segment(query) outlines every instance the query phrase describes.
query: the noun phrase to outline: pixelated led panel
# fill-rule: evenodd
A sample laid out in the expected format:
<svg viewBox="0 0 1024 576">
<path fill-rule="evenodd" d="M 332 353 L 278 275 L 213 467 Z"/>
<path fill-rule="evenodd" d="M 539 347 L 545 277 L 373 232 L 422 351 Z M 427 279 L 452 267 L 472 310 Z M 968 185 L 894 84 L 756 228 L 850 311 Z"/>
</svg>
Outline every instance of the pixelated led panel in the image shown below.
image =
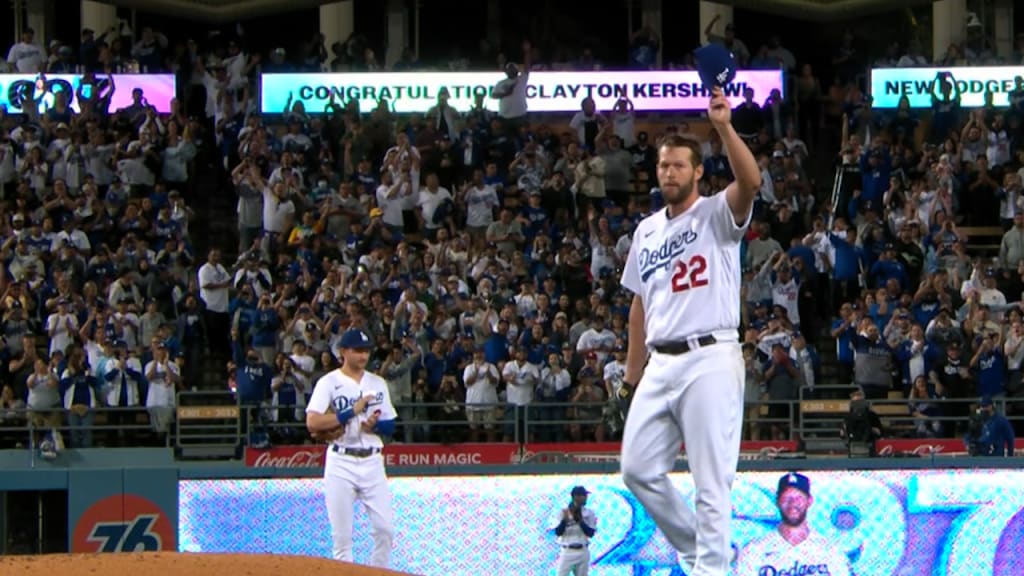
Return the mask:
<svg viewBox="0 0 1024 576">
<path fill-rule="evenodd" d="M 598 532 L 591 545 L 591 575 L 600 576 L 635 574 L 686 574 L 677 568 L 676 555 L 617 475 L 393 478 L 390 482 L 395 512 L 395 544 L 392 568 L 424 575 L 552 574 L 558 550 L 553 529 L 574 485 L 581 484 L 593 492 L 588 503 L 598 516 Z M 813 502 L 807 515 L 810 527 L 846 554 L 857 576 L 903 576 L 937 574 L 1018 576 L 1024 571 L 1024 473 L 1011 471 L 880 471 L 876 472 L 809 472 Z M 180 547 L 182 551 L 330 555 L 330 529 L 324 509 L 321 479 L 275 479 L 271 480 L 201 480 L 180 482 Z M 742 473 L 734 485 L 733 546 L 740 548 L 777 527 L 780 517 L 774 503 L 779 473 Z M 355 559 L 365 561 L 371 550 L 369 523 L 362 507 L 357 507 L 354 540 Z M 764 576 L 801 573 L 798 561 L 757 572 Z M 690 475 L 673 475 L 675 483 L 689 500 L 694 492 Z"/>
</svg>

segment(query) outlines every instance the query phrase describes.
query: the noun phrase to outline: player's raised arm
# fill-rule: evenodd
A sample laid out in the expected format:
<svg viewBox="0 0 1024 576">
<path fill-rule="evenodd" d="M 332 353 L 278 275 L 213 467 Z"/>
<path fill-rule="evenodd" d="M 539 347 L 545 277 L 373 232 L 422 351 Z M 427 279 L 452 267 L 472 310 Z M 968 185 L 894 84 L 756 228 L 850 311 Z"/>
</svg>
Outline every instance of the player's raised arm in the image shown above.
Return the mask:
<svg viewBox="0 0 1024 576">
<path fill-rule="evenodd" d="M 735 179 L 726 189 L 726 196 L 729 206 L 738 225 L 745 223 L 751 212 L 755 198 L 761 186 L 761 171 L 754 156 L 747 145 L 739 136 L 731 123 L 731 108 L 728 100 L 720 88 L 716 87 L 712 91 L 712 98 L 709 105 L 708 116 L 713 126 L 720 136 L 725 151 L 728 157 Z"/>
</svg>

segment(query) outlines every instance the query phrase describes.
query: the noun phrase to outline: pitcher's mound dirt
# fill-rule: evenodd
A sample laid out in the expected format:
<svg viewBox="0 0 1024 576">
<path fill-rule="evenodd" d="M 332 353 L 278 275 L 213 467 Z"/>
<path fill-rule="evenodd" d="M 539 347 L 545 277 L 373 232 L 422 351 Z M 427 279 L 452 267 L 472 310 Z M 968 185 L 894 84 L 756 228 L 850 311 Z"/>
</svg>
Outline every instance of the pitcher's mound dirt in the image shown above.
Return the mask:
<svg viewBox="0 0 1024 576">
<path fill-rule="evenodd" d="M 280 576 L 290 573 L 305 576 L 400 576 L 398 572 L 367 567 L 320 558 L 274 555 L 256 555 L 149 553 L 131 554 L 74 554 L 27 556 L 0 556 L 0 574 L 7 576 L 38 574 L 60 576 Z"/>
</svg>

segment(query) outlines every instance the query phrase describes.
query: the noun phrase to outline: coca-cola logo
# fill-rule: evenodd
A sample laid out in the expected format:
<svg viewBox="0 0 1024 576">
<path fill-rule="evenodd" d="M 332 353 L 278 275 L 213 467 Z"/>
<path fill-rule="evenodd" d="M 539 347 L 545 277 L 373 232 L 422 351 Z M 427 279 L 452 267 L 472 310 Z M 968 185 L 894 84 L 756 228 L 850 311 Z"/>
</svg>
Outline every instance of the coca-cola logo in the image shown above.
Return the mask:
<svg viewBox="0 0 1024 576">
<path fill-rule="evenodd" d="M 764 459 L 774 459 L 780 454 L 787 452 L 789 451 L 786 448 L 777 446 L 767 446 L 760 449 L 758 453 L 759 458 Z"/>
<path fill-rule="evenodd" d="M 265 451 L 260 453 L 252 462 L 251 466 L 259 468 L 315 468 L 322 467 L 324 463 L 324 453 L 320 450 L 298 450 L 290 453 L 281 453 L 273 451 Z"/>
<path fill-rule="evenodd" d="M 919 444 L 915 445 L 910 449 L 904 449 L 897 451 L 895 444 L 886 444 L 881 446 L 876 454 L 881 457 L 898 455 L 903 456 L 908 456 L 929 457 L 941 454 L 945 456 L 955 456 L 957 452 L 945 452 L 945 446 L 941 444 Z"/>
<path fill-rule="evenodd" d="M 915 455 L 924 456 L 929 456 L 936 453 L 942 452 L 944 448 L 942 445 L 933 445 L 923 444 L 915 447 L 911 454 Z"/>
</svg>

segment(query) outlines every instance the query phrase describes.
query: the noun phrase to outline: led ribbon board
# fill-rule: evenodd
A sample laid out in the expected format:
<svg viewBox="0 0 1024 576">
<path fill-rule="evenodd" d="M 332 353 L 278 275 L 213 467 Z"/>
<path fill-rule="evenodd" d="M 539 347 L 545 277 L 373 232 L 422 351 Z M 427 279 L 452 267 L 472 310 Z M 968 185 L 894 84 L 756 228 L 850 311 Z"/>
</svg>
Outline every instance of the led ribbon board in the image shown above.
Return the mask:
<svg viewBox="0 0 1024 576">
<path fill-rule="evenodd" d="M 23 106 L 35 99 L 41 113 L 53 106 L 56 93 L 62 92 L 68 95 L 68 103 L 75 112 L 81 111 L 78 95 L 80 89 L 90 98 L 89 92 L 98 91 L 104 94 L 112 79 L 114 90 L 108 111 L 114 112 L 133 104 L 132 94 L 135 89 L 142 90 L 144 99 L 160 113 L 170 113 L 171 102 L 176 96 L 176 85 L 175 76 L 171 74 L 152 75 L 148 74 L 116 74 L 109 77 L 102 74 L 96 75 L 94 83 L 83 86 L 81 74 L 54 74 L 42 76 L 30 74 L 0 74 L 0 106 L 5 107 L 8 113 L 19 114 L 23 112 Z"/>
<path fill-rule="evenodd" d="M 417 72 L 413 73 L 319 73 L 267 74 L 261 75 L 261 111 L 266 114 L 282 113 L 290 103 L 302 102 L 308 113 L 321 113 L 333 98 L 338 105 L 357 99 L 362 112 L 369 113 L 384 99 L 399 113 L 424 113 L 436 104 L 438 95 L 443 88 L 449 91 L 449 105 L 462 112 L 470 111 L 478 94 L 484 96 L 483 104 L 488 110 L 498 111 L 498 101 L 491 97 L 494 86 L 505 77 L 501 72 Z M 530 72 L 526 94 L 530 112 L 558 112 L 567 113 L 579 111 L 584 97 L 593 97 L 598 110 L 609 111 L 621 97 L 628 97 L 637 111 L 698 111 L 707 109 L 710 93 L 705 91 L 696 71 L 634 71 L 546 72 Z M 774 89 L 784 95 L 783 73 L 779 71 L 741 70 L 724 90 L 734 107 L 743 102 L 744 89 L 753 89 L 755 102 L 763 103 Z"/>
<path fill-rule="evenodd" d="M 1015 89 L 1016 77 L 1024 75 L 1024 67 L 1018 66 L 998 67 L 907 68 L 883 68 L 871 70 L 871 93 L 873 108 L 888 109 L 897 108 L 902 96 L 907 96 L 911 108 L 932 108 L 932 95 L 942 95 L 936 84 L 940 74 L 954 82 L 959 93 L 961 106 L 965 108 L 984 107 L 986 92 L 992 92 L 994 107 L 1009 107 L 1009 93 Z"/>
<path fill-rule="evenodd" d="M 582 484 L 592 491 L 588 504 L 598 516 L 598 531 L 591 543 L 591 575 L 676 574 L 676 555 L 618 475 L 544 476 L 403 477 L 391 478 L 396 532 L 392 568 L 427 576 L 552 574 L 558 550 L 553 530 L 575 484 Z M 1004 470 L 918 470 L 910 471 L 809 472 L 813 502 L 806 515 L 811 529 L 847 555 L 857 576 L 893 576 L 909 574 L 959 574 L 977 576 L 1010 576 L 1024 573 L 1024 472 Z M 324 507 L 321 479 L 185 480 L 179 484 L 179 547 L 185 552 L 275 553 L 330 557 L 330 530 Z M 774 494 L 781 473 L 739 473 L 733 489 L 733 546 L 740 549 L 776 527 L 780 521 Z M 372 545 L 368 520 L 361 506 L 357 506 L 353 545 L 357 560 L 368 558 Z M 674 474 L 672 479 L 690 503 L 694 489 L 689 474 Z M 811 574 L 790 565 L 760 571 L 759 575 Z"/>
</svg>

